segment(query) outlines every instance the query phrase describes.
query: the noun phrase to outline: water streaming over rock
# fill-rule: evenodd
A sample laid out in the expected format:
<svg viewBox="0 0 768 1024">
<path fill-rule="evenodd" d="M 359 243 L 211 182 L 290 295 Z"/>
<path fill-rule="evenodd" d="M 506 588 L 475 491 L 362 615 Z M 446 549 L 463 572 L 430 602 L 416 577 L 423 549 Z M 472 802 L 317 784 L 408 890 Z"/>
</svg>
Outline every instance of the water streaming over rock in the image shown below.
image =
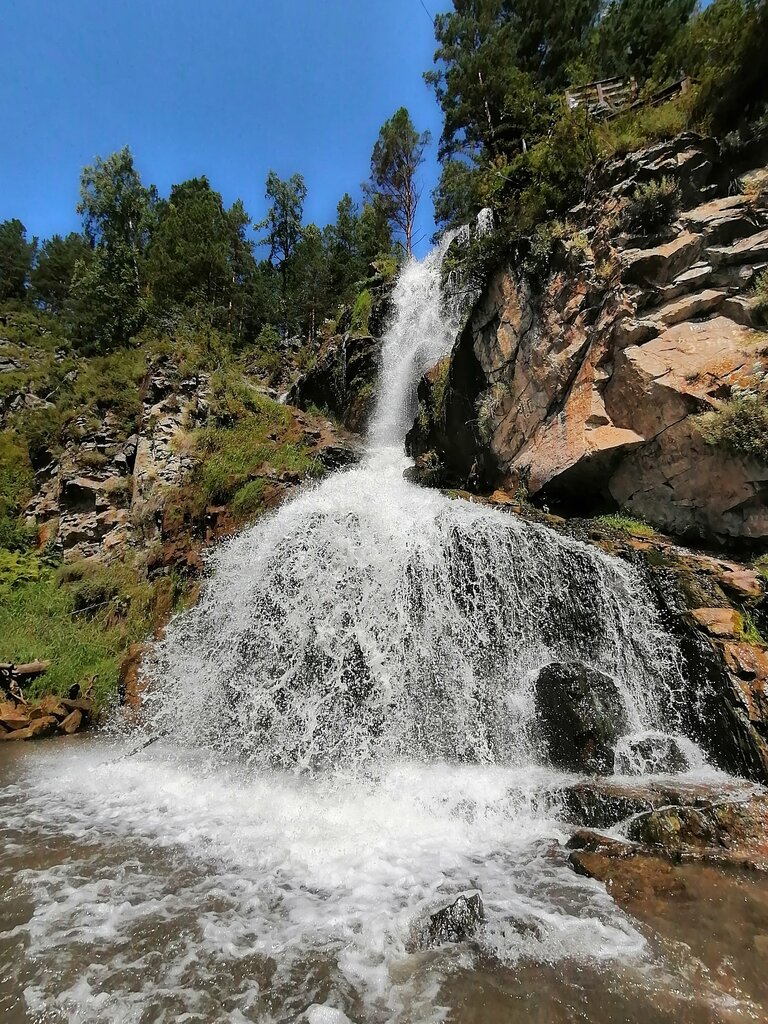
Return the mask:
<svg viewBox="0 0 768 1024">
<path fill-rule="evenodd" d="M 498 511 L 421 488 L 404 480 L 403 438 L 414 417 L 416 385 L 422 373 L 450 349 L 456 322 L 441 292 L 442 248 L 404 268 L 394 293 L 395 316 L 384 340 L 380 391 L 363 464 L 330 477 L 222 547 L 213 558 L 210 577 L 198 606 L 173 621 L 153 657 L 150 712 L 156 727 L 190 743 L 220 743 L 258 763 L 301 770 L 395 758 L 444 759 L 520 766 L 544 761 L 536 726 L 533 686 L 538 669 L 552 661 L 582 662 L 615 678 L 633 731 L 674 727 L 675 647 L 663 630 L 640 579 L 630 566 L 585 545 Z"/>
<path fill-rule="evenodd" d="M 440 252 L 405 269 L 395 291 L 396 316 L 384 342 L 381 394 L 362 464 L 328 478 L 216 551 L 199 605 L 172 621 L 150 662 L 153 681 L 146 711 L 150 737 L 165 730 L 166 739 L 136 753 L 132 738 L 45 748 L 32 759 L 5 744 L 0 765 L 0 888 L 6 923 L 0 917 L 0 1016 L 59 1024 L 174 1022 L 364 1024 L 487 1021 L 491 1024 L 543 1020 L 686 1022 L 713 1018 L 708 1010 L 727 995 L 674 945 L 674 966 L 650 951 L 643 935 L 597 882 L 577 876 L 567 864 L 564 789 L 576 780 L 548 766 L 534 707 L 533 679 L 549 661 L 582 662 L 615 678 L 631 734 L 620 742 L 620 763 L 629 770 L 653 770 L 659 734 L 675 729 L 676 655 L 633 568 L 581 544 L 494 510 L 417 487 L 403 479 L 402 436 L 412 416 L 418 375 L 450 347 L 454 322 L 440 295 Z M 486 921 L 472 942 L 414 953 L 414 938 L 428 915 L 468 890 L 482 890 Z M 700 758 L 690 783 L 714 778 Z"/>
</svg>

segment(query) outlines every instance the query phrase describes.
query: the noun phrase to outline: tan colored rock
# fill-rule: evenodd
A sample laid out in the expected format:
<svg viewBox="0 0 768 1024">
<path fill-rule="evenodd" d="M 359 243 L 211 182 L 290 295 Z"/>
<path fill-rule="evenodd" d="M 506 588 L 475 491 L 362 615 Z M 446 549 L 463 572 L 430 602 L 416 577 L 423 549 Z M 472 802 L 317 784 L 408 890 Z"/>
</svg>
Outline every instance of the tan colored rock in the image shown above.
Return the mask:
<svg viewBox="0 0 768 1024">
<path fill-rule="evenodd" d="M 58 719 L 51 715 L 48 715 L 31 722 L 28 730 L 30 739 L 46 737 L 53 734 L 57 729 L 59 724 Z"/>
<path fill-rule="evenodd" d="M 76 710 L 80 711 L 84 716 L 89 717 L 93 715 L 94 707 L 92 700 L 84 698 L 73 699 L 67 698 L 61 698 L 61 705 L 70 712 Z"/>
<path fill-rule="evenodd" d="M 743 621 L 738 612 L 731 608 L 701 608 L 691 610 L 691 614 L 697 625 L 712 636 L 728 638 L 738 637 L 743 630 Z"/>
<path fill-rule="evenodd" d="M 650 249 L 634 249 L 626 250 L 621 254 L 622 280 L 627 283 L 649 286 L 666 284 L 697 261 L 703 249 L 703 236 L 686 231 L 682 233 L 669 242 Z"/>
<path fill-rule="evenodd" d="M 708 255 L 715 264 L 726 266 L 750 262 L 756 262 L 768 260 L 768 230 L 762 230 L 729 246 L 712 247 L 707 250 Z"/>
<path fill-rule="evenodd" d="M 711 289 L 700 293 L 687 295 L 666 304 L 649 318 L 650 322 L 662 329 L 671 327 L 686 321 L 710 314 L 723 304 L 727 294 L 720 290 Z"/>
<path fill-rule="evenodd" d="M 75 708 L 65 719 L 59 723 L 59 728 L 61 732 L 67 735 L 72 735 L 79 731 L 82 725 L 84 720 L 82 712 Z"/>
<path fill-rule="evenodd" d="M 11 731 L 26 729 L 31 723 L 31 717 L 27 712 L 19 710 L 4 714 L 2 718 L 2 723 Z"/>
<path fill-rule="evenodd" d="M 53 716 L 59 719 L 66 718 L 70 711 L 63 705 L 60 698 L 54 695 L 47 695 L 34 710 L 37 712 L 36 717 L 40 717 Z"/>
</svg>

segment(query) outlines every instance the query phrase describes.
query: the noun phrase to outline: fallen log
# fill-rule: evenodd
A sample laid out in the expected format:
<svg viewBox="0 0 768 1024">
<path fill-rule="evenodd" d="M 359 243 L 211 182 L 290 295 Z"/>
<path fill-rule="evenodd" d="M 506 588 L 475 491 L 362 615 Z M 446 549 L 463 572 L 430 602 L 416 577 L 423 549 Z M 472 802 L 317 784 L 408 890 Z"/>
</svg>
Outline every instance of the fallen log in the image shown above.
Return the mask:
<svg viewBox="0 0 768 1024">
<path fill-rule="evenodd" d="M 14 678 L 20 680 L 28 680 L 36 678 L 45 673 L 50 667 L 52 663 L 50 660 L 41 660 L 32 662 L 20 664 L 12 663 L 0 663 L 0 677 L 9 679 Z"/>
</svg>

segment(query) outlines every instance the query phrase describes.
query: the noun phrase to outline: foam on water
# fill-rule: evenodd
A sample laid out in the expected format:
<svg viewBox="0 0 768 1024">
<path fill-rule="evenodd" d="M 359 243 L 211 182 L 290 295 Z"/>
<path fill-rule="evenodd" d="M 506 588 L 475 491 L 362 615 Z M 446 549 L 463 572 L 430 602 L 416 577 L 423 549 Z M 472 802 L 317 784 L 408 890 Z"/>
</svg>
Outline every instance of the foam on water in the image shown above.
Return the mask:
<svg viewBox="0 0 768 1024">
<path fill-rule="evenodd" d="M 593 548 L 487 507 L 423 489 L 404 479 L 403 436 L 414 415 L 415 387 L 421 373 L 449 349 L 456 324 L 441 295 L 441 249 L 422 262 L 407 265 L 393 295 L 396 315 L 384 342 L 380 395 L 363 464 L 330 477 L 220 548 L 212 560 L 209 580 L 197 607 L 173 621 L 150 661 L 154 683 L 148 706 L 152 728 L 187 743 L 235 748 L 254 763 L 303 771 L 402 757 L 520 765 L 544 762 L 536 727 L 533 689 L 537 671 L 552 661 L 580 661 L 615 677 L 632 731 L 676 728 L 677 651 L 662 627 L 641 580 L 631 567 Z"/>
<path fill-rule="evenodd" d="M 402 435 L 413 416 L 417 377 L 449 348 L 455 323 L 440 296 L 440 252 L 404 270 L 395 293 L 396 318 L 385 340 L 380 398 L 364 463 L 320 483 L 216 551 L 199 605 L 173 621 L 152 656 L 146 728 L 167 738 L 133 757 L 115 761 L 104 743 L 26 761 L 0 795 L 8 852 L 5 866 L 34 904 L 30 916 L 0 938 L 24 944 L 24 955 L 13 960 L 28 1010 L 52 1021 L 217 1021 L 306 1021 L 312 1023 L 445 1020 L 440 1000 L 446 978 L 474 964 L 644 962 L 645 940 L 599 885 L 572 872 L 560 843 L 567 835 L 553 794 L 565 781 L 548 767 L 537 733 L 532 691 L 537 670 L 552 660 L 583 661 L 615 677 L 634 733 L 676 732 L 677 654 L 633 568 L 588 546 L 491 509 L 421 489 L 403 479 Z M 413 924 L 466 889 L 481 889 L 487 918 L 475 944 L 412 953 Z M 40 863 L 27 864 L 29 849 L 39 849 Z"/>
</svg>

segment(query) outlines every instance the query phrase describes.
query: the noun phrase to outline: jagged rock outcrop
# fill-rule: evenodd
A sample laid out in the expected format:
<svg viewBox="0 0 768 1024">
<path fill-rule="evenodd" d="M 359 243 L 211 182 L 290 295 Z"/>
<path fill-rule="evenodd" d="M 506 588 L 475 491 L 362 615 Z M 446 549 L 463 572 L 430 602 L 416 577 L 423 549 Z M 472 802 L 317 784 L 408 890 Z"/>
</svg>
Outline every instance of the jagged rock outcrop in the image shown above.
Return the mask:
<svg viewBox="0 0 768 1024">
<path fill-rule="evenodd" d="M 313 407 L 326 410 L 352 431 L 362 432 L 373 410 L 380 359 L 381 341 L 370 335 L 357 336 L 348 333 L 333 338 L 323 346 L 313 367 L 299 378 L 288 393 L 287 400 L 302 409 Z"/>
<path fill-rule="evenodd" d="M 728 179 L 713 141 L 688 135 L 600 168 L 587 204 L 571 212 L 578 225 L 558 243 L 553 266 L 542 281 L 518 265 L 500 268 L 487 283 L 440 375 L 440 402 L 435 402 L 435 372 L 420 384 L 420 415 L 408 440 L 425 482 L 450 482 L 480 490 L 501 486 L 511 493 L 523 486 L 529 494 L 579 513 L 620 506 L 678 535 L 719 540 L 768 537 L 768 466 L 748 454 L 708 442 L 702 413 L 712 412 L 739 387 L 762 387 L 768 372 L 768 340 L 753 312 L 749 289 L 768 264 L 768 199 L 764 169 L 743 176 L 738 194 L 728 194 Z M 646 238 L 621 232 L 621 212 L 638 185 L 663 176 L 677 180 L 684 208 L 671 225 Z"/>
</svg>

